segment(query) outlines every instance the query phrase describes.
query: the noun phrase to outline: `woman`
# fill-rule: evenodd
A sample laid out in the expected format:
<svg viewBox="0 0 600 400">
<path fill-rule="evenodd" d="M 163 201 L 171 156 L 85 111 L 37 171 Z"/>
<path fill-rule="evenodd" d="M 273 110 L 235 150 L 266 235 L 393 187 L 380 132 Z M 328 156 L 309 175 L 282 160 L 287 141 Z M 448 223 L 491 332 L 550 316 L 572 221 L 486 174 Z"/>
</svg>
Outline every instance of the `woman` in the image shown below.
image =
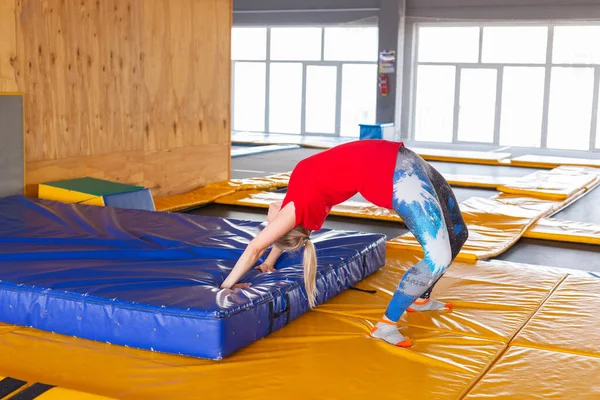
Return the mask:
<svg viewBox="0 0 600 400">
<path fill-rule="evenodd" d="M 220 288 L 245 287 L 249 284 L 236 284 L 249 269 L 255 265 L 266 249 L 274 245 L 265 263 L 259 267 L 264 272 L 273 270 L 276 261 L 283 251 L 294 251 L 304 246 L 304 281 L 310 307 L 315 306 L 316 288 L 316 253 L 310 238 L 310 232 L 321 228 L 332 207 L 347 200 L 358 193 L 377 206 L 395 210 L 424 249 L 424 258 L 407 271 L 401 280 L 383 316 L 371 331 L 372 336 L 401 347 L 409 347 L 412 343 L 398 331 L 397 322 L 405 311 L 420 311 L 441 310 L 452 306 L 430 299 L 431 291 L 462 247 L 468 236 L 468 232 L 452 190 L 442 176 L 419 156 L 405 147 L 403 143 L 380 140 L 360 140 L 340 145 L 312 156 L 300 162 L 292 173 L 284 202 L 270 206 L 267 219 L 268 225 L 250 243 Z"/>
</svg>

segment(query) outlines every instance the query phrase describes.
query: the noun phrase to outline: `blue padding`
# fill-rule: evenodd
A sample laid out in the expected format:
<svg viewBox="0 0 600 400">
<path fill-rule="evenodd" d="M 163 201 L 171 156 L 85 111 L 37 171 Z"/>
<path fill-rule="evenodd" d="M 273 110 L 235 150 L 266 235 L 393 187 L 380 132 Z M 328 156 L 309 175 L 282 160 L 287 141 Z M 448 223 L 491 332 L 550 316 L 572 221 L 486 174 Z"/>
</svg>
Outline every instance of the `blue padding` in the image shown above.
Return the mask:
<svg viewBox="0 0 600 400">
<path fill-rule="evenodd" d="M 254 146 L 245 146 L 244 148 L 236 149 L 232 149 L 231 153 L 231 157 L 233 158 L 252 155 L 285 150 L 299 149 L 300 147 L 299 145 L 295 145 L 276 145 Z"/>
<path fill-rule="evenodd" d="M 14 196 L 0 200 L 0 321 L 88 339 L 139 348 L 213 359 L 220 359 L 280 328 L 308 310 L 308 304 L 302 282 L 301 254 L 283 255 L 274 274 L 262 274 L 252 269 L 242 280 L 253 284 L 250 288 L 231 292 L 218 289 L 249 241 L 261 228 L 260 223 L 209 217 L 58 203 Z M 319 258 L 318 281 L 318 304 L 346 289 L 383 266 L 385 261 L 385 239 L 383 235 L 323 230 L 313 235 Z"/>
<path fill-rule="evenodd" d="M 386 123 L 382 124 L 359 124 L 360 130 L 359 138 L 362 140 L 373 139 L 384 139 L 384 128 L 388 127 L 392 127 L 395 125 L 392 123 Z"/>
<path fill-rule="evenodd" d="M 105 205 L 112 207 L 140 210 L 155 211 L 155 207 L 152 195 L 149 189 L 140 190 L 129 192 L 112 194 L 103 196 Z"/>
</svg>

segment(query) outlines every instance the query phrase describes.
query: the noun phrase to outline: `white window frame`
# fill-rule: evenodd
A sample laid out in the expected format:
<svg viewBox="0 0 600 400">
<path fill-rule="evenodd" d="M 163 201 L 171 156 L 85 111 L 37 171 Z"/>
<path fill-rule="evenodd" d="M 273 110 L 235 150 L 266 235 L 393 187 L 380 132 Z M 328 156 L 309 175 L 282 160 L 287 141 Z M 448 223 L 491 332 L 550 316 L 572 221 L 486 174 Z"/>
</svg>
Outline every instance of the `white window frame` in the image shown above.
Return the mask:
<svg viewBox="0 0 600 400">
<path fill-rule="evenodd" d="M 428 22 L 424 20 L 415 19 L 412 24 L 412 34 L 413 40 L 411 45 L 410 86 L 409 100 L 410 108 L 408 122 L 408 139 L 416 142 L 416 98 L 418 66 L 425 65 L 456 66 L 453 130 L 452 140 L 449 144 L 474 145 L 496 147 L 500 146 L 500 130 L 503 78 L 504 67 L 545 67 L 545 75 L 542 118 L 541 139 L 541 145 L 536 149 L 561 150 L 547 147 L 550 95 L 551 71 L 553 67 L 594 68 L 594 78 L 589 145 L 587 151 L 600 151 L 596 146 L 597 127 L 600 78 L 600 64 L 568 64 L 552 62 L 554 33 L 554 27 L 559 26 L 600 25 L 600 22 L 588 21 L 564 22 L 554 22 L 550 23 L 546 21 L 532 22 L 504 21 L 494 22 L 490 21 L 462 22 Z M 460 79 L 462 69 L 497 69 L 497 79 L 494 130 L 493 142 L 475 142 L 458 140 L 458 125 L 460 90 Z M 538 27 L 543 26 L 548 28 L 546 55 L 545 63 L 482 63 L 483 28 L 491 26 L 523 26 Z M 479 27 L 479 46 L 478 63 L 433 62 L 418 62 L 419 27 Z"/>
<path fill-rule="evenodd" d="M 377 60 L 371 61 L 325 61 L 325 29 L 333 26 L 323 25 L 325 26 L 285 26 L 292 28 L 312 27 L 321 28 L 321 60 L 271 60 L 271 26 L 264 26 L 267 30 L 266 35 L 266 60 L 248 60 L 242 59 L 232 60 L 232 74 L 235 74 L 235 67 L 237 62 L 246 63 L 265 63 L 266 67 L 265 108 L 264 133 L 274 134 L 278 134 L 281 132 L 270 132 L 269 120 L 270 90 L 270 69 L 271 63 L 287 63 L 302 64 L 301 125 L 300 133 L 293 134 L 285 133 L 290 135 L 307 136 L 326 136 L 339 137 L 341 133 L 342 90 L 343 66 L 348 64 L 355 65 L 378 65 Z M 308 66 L 333 66 L 337 67 L 335 124 L 335 129 L 334 133 L 322 133 L 306 132 L 306 72 Z M 235 126 L 235 111 L 234 107 L 235 101 L 235 79 L 232 75 L 231 111 L 232 115 L 232 127 Z M 373 90 L 376 90 L 377 78 L 377 74 L 373 75 Z M 375 25 L 365 25 L 361 27 L 378 27 Z"/>
</svg>

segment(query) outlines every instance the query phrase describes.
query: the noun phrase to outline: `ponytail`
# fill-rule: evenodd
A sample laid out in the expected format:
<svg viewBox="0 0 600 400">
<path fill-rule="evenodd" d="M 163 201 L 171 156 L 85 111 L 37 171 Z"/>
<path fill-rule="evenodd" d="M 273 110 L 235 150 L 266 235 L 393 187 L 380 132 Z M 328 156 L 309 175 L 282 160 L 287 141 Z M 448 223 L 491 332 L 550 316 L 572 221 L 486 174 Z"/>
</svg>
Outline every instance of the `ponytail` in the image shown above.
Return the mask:
<svg viewBox="0 0 600 400">
<path fill-rule="evenodd" d="M 298 251 L 304 244 L 304 260 L 303 264 L 304 270 L 304 282 L 310 308 L 313 308 L 316 304 L 316 297 L 317 293 L 316 282 L 317 265 L 316 250 L 311 240 L 309 239 L 310 231 L 301 227 L 297 227 L 289 232 L 279 239 L 275 243 L 280 249 L 288 251 Z"/>
<path fill-rule="evenodd" d="M 316 295 L 317 295 L 316 280 L 317 263 L 316 256 L 316 251 L 314 245 L 311 240 L 307 238 L 304 250 L 304 279 L 305 287 L 307 294 L 310 308 L 315 307 Z"/>
</svg>

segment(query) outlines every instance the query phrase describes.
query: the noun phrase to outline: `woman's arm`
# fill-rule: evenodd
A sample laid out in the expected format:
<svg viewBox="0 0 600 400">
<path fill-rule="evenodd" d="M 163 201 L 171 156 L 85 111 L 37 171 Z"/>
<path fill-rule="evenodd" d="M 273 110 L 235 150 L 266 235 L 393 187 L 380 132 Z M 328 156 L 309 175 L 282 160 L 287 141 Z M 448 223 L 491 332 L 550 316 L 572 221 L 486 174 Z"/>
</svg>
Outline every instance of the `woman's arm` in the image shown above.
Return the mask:
<svg viewBox="0 0 600 400">
<path fill-rule="evenodd" d="M 240 280 L 248 270 L 254 266 L 260 257 L 268 247 L 272 245 L 276 240 L 280 238 L 295 227 L 295 208 L 293 203 L 288 203 L 277 215 L 269 225 L 256 236 L 249 244 L 229 275 L 222 284 L 220 288 L 230 288 Z"/>
<path fill-rule="evenodd" d="M 269 254 L 269 255 L 263 264 L 257 267 L 257 269 L 260 269 L 262 273 L 263 272 L 273 272 L 275 268 L 274 267 L 278 259 L 283 252 L 283 250 L 277 246 L 275 244 Z"/>
</svg>

